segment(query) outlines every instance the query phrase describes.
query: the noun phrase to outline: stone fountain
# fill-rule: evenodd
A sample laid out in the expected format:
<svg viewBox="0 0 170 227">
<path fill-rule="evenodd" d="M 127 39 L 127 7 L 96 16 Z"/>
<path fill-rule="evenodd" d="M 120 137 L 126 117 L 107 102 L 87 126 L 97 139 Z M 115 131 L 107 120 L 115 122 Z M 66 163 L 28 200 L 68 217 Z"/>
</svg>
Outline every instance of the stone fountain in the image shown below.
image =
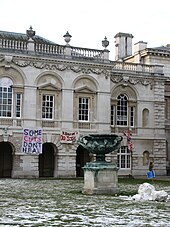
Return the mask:
<svg viewBox="0 0 170 227">
<path fill-rule="evenodd" d="M 106 162 L 105 157 L 106 154 L 110 153 L 119 149 L 121 145 L 122 138 L 123 137 L 112 134 L 88 134 L 90 135 L 80 136 L 77 142 L 80 145 L 88 151 L 96 156 L 96 161 L 87 163 L 86 164 L 83 168 L 84 172 L 84 187 L 82 192 L 85 194 L 115 194 L 119 192 L 118 183 L 118 178 L 117 173 L 118 171 L 117 164 L 109 162 Z"/>
</svg>

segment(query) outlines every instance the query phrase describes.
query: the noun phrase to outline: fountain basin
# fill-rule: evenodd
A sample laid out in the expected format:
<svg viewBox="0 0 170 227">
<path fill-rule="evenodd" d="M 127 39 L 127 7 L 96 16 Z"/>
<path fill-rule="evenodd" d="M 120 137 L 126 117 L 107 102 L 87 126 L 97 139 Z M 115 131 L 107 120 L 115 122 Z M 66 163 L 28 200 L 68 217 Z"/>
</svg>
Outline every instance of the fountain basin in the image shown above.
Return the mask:
<svg viewBox="0 0 170 227">
<path fill-rule="evenodd" d="M 105 161 L 105 154 L 111 153 L 111 152 L 120 148 L 122 139 L 123 139 L 122 137 L 114 134 L 88 134 L 90 135 L 81 136 L 78 140 L 77 142 L 83 147 L 91 153 L 96 155 L 96 160 L 97 162 L 101 161 Z"/>
</svg>

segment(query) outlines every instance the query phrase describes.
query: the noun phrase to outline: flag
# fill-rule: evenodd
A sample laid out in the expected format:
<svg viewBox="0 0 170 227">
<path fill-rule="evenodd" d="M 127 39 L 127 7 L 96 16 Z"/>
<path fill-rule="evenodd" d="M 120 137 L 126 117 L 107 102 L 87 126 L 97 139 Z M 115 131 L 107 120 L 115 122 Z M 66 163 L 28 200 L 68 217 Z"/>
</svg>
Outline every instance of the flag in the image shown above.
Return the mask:
<svg viewBox="0 0 170 227">
<path fill-rule="evenodd" d="M 127 138 L 127 142 L 128 150 L 131 151 L 132 151 L 132 143 L 131 138 L 132 140 L 132 134 L 131 130 L 128 130 L 127 134 L 126 132 L 123 132 L 123 133 L 126 137 Z"/>
</svg>

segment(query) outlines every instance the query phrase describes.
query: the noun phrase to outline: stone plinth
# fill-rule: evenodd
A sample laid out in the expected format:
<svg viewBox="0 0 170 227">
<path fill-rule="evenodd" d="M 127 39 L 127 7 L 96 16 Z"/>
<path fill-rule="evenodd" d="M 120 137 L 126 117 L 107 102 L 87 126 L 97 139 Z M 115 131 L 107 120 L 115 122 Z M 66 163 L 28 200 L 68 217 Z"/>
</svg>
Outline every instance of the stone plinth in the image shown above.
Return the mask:
<svg viewBox="0 0 170 227">
<path fill-rule="evenodd" d="M 115 194 L 119 192 L 118 185 L 118 180 L 117 173 L 118 169 L 116 165 L 112 163 L 102 162 L 92 162 L 88 163 L 83 167 L 84 171 L 84 187 L 82 192 L 85 194 Z"/>
</svg>

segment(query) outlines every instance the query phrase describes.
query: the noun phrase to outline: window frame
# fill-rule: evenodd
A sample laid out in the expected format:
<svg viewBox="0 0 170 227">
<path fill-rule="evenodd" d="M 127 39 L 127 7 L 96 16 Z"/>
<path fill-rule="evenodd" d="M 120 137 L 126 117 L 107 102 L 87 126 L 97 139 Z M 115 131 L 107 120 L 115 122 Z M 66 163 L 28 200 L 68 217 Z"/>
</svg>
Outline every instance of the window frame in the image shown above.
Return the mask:
<svg viewBox="0 0 170 227">
<path fill-rule="evenodd" d="M 118 150 L 117 155 L 117 165 L 120 170 L 131 170 L 131 153 L 128 149 L 128 146 L 120 146 L 122 147 Z M 124 166 L 124 167 L 121 166 L 125 165 Z"/>
<path fill-rule="evenodd" d="M 90 120 L 90 97 L 86 96 L 79 96 L 78 103 L 78 121 L 81 122 L 89 122 Z M 86 109 L 82 109 L 82 112 L 86 112 L 87 110 L 87 114 L 85 113 L 81 115 L 80 113 L 80 105 L 88 105 L 88 108 Z M 85 100 L 89 102 L 86 103 L 82 102 L 80 104 L 80 99 L 87 99 Z M 85 119 L 87 116 L 87 120 L 80 119 L 80 116 L 82 116 L 83 119 L 83 115 Z"/>
<path fill-rule="evenodd" d="M 110 123 L 111 127 L 116 127 L 125 128 L 129 127 L 131 128 L 135 128 L 136 122 L 136 101 L 132 100 L 129 100 L 128 96 L 126 94 L 120 93 L 122 94 L 117 95 L 118 98 L 120 95 L 123 95 L 127 97 L 127 116 L 126 118 L 127 124 L 117 124 L 118 120 L 117 119 L 117 109 L 118 99 L 115 99 L 111 98 L 111 102 L 110 117 Z"/>
<path fill-rule="evenodd" d="M 117 98 L 116 113 L 116 125 L 119 126 L 124 126 L 122 127 L 128 126 L 128 115 L 129 115 L 128 111 L 129 113 L 128 108 L 128 97 L 124 94 L 120 94 Z M 120 122 L 119 124 L 117 123 Z M 118 113 L 119 111 L 119 115 Z"/>
<path fill-rule="evenodd" d="M 41 119 L 44 120 L 54 120 L 54 116 L 55 102 L 55 96 L 54 94 L 50 94 L 44 93 L 42 94 L 41 103 Z M 50 97 L 54 98 L 52 100 L 52 106 L 51 108 L 49 104 L 49 109 L 52 108 L 52 111 L 50 111 L 51 117 L 51 118 L 46 117 L 46 114 L 50 114 L 45 112 L 44 111 L 45 117 L 43 117 L 43 108 L 47 108 L 48 106 L 48 105 L 43 107 L 43 101 L 44 103 L 43 99 L 44 97 L 47 98 L 47 97 L 52 98 Z M 49 103 L 50 105 L 51 100 L 49 99 L 50 100 L 45 100 L 46 104 Z"/>
<path fill-rule="evenodd" d="M 15 96 L 15 103 L 16 101 L 15 106 L 16 107 L 15 110 L 15 114 L 16 118 L 21 118 L 22 110 L 22 93 L 18 92 L 17 92 Z M 18 104 L 18 100 L 17 96 L 20 95 L 19 102 L 19 106 Z M 19 113 L 19 116 L 17 116 L 17 115 L 18 111 Z M 19 111 L 16 109 L 18 109 L 19 107 Z"/>
<path fill-rule="evenodd" d="M 4 77 L 0 78 L 1 82 L 2 80 L 2 85 L 0 87 L 0 118 L 12 118 L 13 116 L 13 96 L 14 98 L 13 93 L 14 93 L 13 88 L 13 82 L 10 78 L 6 77 Z M 9 115 L 8 116 L 8 111 L 11 114 Z M 4 86 L 3 83 L 3 78 L 4 80 Z"/>
</svg>

